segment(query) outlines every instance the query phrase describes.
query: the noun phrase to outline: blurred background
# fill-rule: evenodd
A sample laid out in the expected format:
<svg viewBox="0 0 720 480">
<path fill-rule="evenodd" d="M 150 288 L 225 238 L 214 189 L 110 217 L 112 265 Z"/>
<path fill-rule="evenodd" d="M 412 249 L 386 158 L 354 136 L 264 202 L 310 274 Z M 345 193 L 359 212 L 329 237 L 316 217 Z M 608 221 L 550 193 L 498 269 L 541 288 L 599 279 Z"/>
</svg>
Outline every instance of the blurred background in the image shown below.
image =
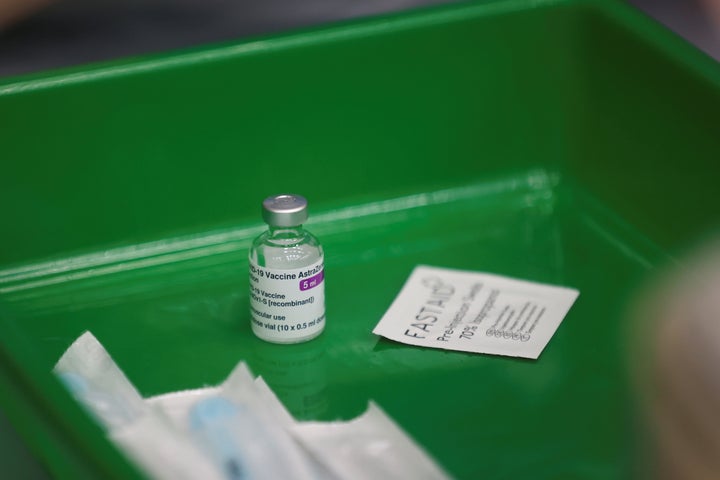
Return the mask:
<svg viewBox="0 0 720 480">
<path fill-rule="evenodd" d="M 447 3 L 458 0 L 305 0 L 301 2 L 290 0 L 122 0 L 93 1 L 89 0 L 0 0 L 0 77 L 29 73 L 55 68 L 182 48 L 305 27 L 331 22 L 442 3 Z M 715 58 L 720 60 L 720 0 L 629 0 L 634 4 Z"/>
</svg>

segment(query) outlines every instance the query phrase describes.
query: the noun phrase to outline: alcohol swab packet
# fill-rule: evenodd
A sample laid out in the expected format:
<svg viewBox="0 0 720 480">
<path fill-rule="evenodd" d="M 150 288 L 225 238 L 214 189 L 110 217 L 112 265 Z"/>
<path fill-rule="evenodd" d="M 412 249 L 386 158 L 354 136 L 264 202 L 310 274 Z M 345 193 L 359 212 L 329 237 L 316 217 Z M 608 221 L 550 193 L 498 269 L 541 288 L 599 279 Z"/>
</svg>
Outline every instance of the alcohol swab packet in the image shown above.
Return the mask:
<svg viewBox="0 0 720 480">
<path fill-rule="evenodd" d="M 461 351 L 537 359 L 553 335 L 579 294 L 578 289 L 549 285 L 480 272 L 458 270 L 420 265 L 415 268 L 388 310 L 374 329 L 373 333 L 398 342 L 419 346 Z"/>
</svg>

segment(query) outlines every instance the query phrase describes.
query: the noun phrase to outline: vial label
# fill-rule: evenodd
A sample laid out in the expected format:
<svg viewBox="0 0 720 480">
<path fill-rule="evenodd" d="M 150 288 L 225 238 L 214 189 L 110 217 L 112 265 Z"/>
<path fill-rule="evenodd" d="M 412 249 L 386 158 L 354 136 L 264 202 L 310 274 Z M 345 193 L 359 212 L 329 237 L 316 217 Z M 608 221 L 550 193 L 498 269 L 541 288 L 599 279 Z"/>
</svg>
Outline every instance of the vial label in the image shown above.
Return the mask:
<svg viewBox="0 0 720 480">
<path fill-rule="evenodd" d="M 324 264 L 322 258 L 319 261 L 306 267 L 294 269 L 280 269 L 261 267 L 250 259 L 250 306 L 253 330 L 256 335 L 265 340 L 283 343 L 306 340 L 318 334 L 324 327 L 325 317 L 324 294 Z"/>
</svg>

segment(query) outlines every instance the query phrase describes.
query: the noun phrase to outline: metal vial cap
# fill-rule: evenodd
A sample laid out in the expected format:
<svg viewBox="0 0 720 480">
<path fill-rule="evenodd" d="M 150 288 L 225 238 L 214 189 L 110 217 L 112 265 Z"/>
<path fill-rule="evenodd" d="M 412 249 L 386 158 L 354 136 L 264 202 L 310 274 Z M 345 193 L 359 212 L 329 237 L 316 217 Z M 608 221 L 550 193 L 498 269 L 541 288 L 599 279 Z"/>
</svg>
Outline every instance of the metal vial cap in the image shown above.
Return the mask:
<svg viewBox="0 0 720 480">
<path fill-rule="evenodd" d="M 304 224 L 308 217 L 307 206 L 307 201 L 303 196 L 291 194 L 282 194 L 266 198 L 263 202 L 262 215 L 265 222 L 269 225 L 275 227 L 292 227 Z"/>
</svg>

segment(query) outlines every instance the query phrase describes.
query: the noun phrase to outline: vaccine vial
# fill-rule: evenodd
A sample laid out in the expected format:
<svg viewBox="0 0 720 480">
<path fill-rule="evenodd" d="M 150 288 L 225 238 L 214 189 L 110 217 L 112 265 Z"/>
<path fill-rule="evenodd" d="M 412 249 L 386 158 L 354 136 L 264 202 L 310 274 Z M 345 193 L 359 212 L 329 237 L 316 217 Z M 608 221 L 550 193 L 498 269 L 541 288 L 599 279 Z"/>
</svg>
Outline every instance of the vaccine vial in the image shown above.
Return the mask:
<svg viewBox="0 0 720 480">
<path fill-rule="evenodd" d="M 302 227 L 308 216 L 306 199 L 299 195 L 283 194 L 266 198 L 262 205 L 262 217 L 270 228 L 254 240 L 249 253 L 250 312 L 252 331 L 261 339 L 275 343 L 297 343 L 309 340 L 319 335 L 325 327 L 324 278 L 324 254 L 318 239 Z"/>
</svg>

